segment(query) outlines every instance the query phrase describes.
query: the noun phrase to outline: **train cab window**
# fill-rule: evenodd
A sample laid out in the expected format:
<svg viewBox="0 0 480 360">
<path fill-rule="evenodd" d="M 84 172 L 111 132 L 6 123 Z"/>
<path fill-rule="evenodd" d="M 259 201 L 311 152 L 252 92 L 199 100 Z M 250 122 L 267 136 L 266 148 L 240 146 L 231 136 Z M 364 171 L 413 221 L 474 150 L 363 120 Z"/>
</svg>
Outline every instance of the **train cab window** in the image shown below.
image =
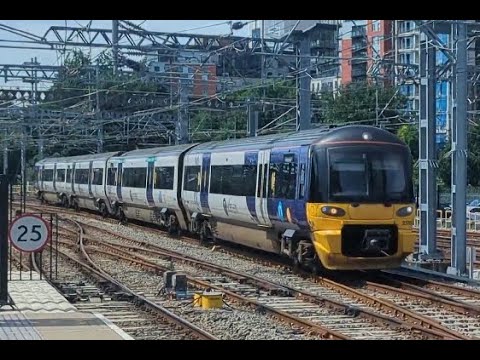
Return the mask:
<svg viewBox="0 0 480 360">
<path fill-rule="evenodd" d="M 200 191 L 200 175 L 201 167 L 199 166 L 186 166 L 185 168 L 184 183 L 184 190 L 198 192 Z"/>
<path fill-rule="evenodd" d="M 117 168 L 115 168 L 109 167 L 107 171 L 107 185 L 114 186 L 116 186 L 116 180 Z"/>
<path fill-rule="evenodd" d="M 278 164 L 270 163 L 270 195 L 272 198 L 291 199 L 295 199 L 296 192 L 297 174 L 297 163 L 293 162 L 286 162 Z"/>
<path fill-rule="evenodd" d="M 95 168 L 93 169 L 92 170 L 93 174 L 92 179 L 92 185 L 102 185 L 103 183 L 103 169 L 101 168 Z"/>
<path fill-rule="evenodd" d="M 42 177 L 43 181 L 49 182 L 53 181 L 53 169 L 44 169 L 42 173 Z"/>
<path fill-rule="evenodd" d="M 174 167 L 155 167 L 154 188 L 157 189 L 168 189 L 172 190 L 174 187 Z"/>
<path fill-rule="evenodd" d="M 71 169 L 67 169 L 66 176 L 66 181 L 67 183 L 71 183 L 71 174 L 72 170 Z"/>
<path fill-rule="evenodd" d="M 146 179 L 147 169 L 148 168 L 145 167 L 141 168 L 124 168 L 123 171 L 123 186 L 125 187 L 140 188 L 145 188 L 146 186 Z"/>
<path fill-rule="evenodd" d="M 60 183 L 65 181 L 65 169 L 57 169 L 56 174 L 56 182 L 60 182 Z"/>
</svg>

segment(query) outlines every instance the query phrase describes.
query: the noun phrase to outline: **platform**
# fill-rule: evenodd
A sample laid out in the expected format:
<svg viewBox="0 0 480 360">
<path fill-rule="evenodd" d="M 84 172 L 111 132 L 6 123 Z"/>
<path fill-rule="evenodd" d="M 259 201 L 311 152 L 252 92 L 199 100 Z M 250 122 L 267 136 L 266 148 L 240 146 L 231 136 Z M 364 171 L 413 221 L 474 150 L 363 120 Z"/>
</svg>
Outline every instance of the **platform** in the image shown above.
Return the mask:
<svg viewBox="0 0 480 360">
<path fill-rule="evenodd" d="M 32 281 L 29 274 L 23 272 L 22 276 L 23 280 L 19 280 L 18 274 L 12 274 L 12 280 L 8 282 L 9 294 L 14 303 L 13 306 L 5 306 L 0 309 L 0 340 L 133 340 L 131 337 L 107 319 L 102 314 L 81 312 L 71 304 L 53 287 L 46 280 L 40 280 L 37 274 L 32 274 Z"/>
</svg>

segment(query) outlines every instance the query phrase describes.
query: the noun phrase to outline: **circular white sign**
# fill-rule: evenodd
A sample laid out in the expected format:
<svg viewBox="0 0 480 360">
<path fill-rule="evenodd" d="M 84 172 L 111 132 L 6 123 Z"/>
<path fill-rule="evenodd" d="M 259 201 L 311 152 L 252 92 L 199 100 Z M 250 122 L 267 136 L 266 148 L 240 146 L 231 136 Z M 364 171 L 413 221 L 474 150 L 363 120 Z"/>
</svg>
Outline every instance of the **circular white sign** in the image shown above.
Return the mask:
<svg viewBox="0 0 480 360">
<path fill-rule="evenodd" d="M 42 250 L 48 241 L 50 234 L 49 224 L 39 216 L 30 214 L 25 214 L 15 219 L 10 226 L 9 233 L 9 237 L 10 241 L 15 248 L 21 251 L 30 252 L 36 252 Z"/>
</svg>

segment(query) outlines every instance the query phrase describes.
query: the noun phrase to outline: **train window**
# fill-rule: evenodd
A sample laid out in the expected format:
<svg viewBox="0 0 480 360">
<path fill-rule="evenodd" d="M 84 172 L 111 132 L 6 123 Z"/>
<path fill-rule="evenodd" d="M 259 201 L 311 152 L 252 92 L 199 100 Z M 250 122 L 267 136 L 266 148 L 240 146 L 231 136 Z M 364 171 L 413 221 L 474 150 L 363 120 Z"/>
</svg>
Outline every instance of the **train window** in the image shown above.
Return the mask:
<svg viewBox="0 0 480 360">
<path fill-rule="evenodd" d="M 64 182 L 65 180 L 65 169 L 57 169 L 56 174 L 56 182 Z"/>
<path fill-rule="evenodd" d="M 89 169 L 77 169 L 76 168 L 74 177 L 75 179 L 75 183 L 78 184 L 88 184 L 88 181 Z"/>
<path fill-rule="evenodd" d="M 186 166 L 185 168 L 184 183 L 184 190 L 198 192 L 200 191 L 200 175 L 201 167 L 199 166 Z"/>
<path fill-rule="evenodd" d="M 211 178 L 210 193 L 240 196 L 255 196 L 256 181 L 257 173 L 257 165 L 228 165 L 226 166 L 212 166 L 211 173 Z"/>
<path fill-rule="evenodd" d="M 297 180 L 297 164 L 293 162 L 285 162 L 280 164 L 270 164 L 270 179 L 271 197 L 274 198 L 291 199 L 295 199 L 296 186 Z"/>
<path fill-rule="evenodd" d="M 42 177 L 43 181 L 45 181 L 49 182 L 53 181 L 53 169 L 44 169 L 42 173 Z"/>
<path fill-rule="evenodd" d="M 101 168 L 94 168 L 93 170 L 92 168 L 93 173 L 92 180 L 92 185 L 102 185 L 103 183 L 103 169 Z"/>
<path fill-rule="evenodd" d="M 156 167 L 155 169 L 154 188 L 157 189 L 168 189 L 172 190 L 174 187 L 174 167 Z"/>
<path fill-rule="evenodd" d="M 141 168 L 124 168 L 123 171 L 123 186 L 125 187 L 140 188 L 145 188 L 146 184 L 146 179 L 147 169 L 148 168 L 145 167 Z"/>
<path fill-rule="evenodd" d="M 107 185 L 115 186 L 116 184 L 116 180 L 117 168 L 108 168 L 107 173 Z"/>
<path fill-rule="evenodd" d="M 67 169 L 66 176 L 66 181 L 67 183 L 71 183 L 71 169 Z"/>
</svg>

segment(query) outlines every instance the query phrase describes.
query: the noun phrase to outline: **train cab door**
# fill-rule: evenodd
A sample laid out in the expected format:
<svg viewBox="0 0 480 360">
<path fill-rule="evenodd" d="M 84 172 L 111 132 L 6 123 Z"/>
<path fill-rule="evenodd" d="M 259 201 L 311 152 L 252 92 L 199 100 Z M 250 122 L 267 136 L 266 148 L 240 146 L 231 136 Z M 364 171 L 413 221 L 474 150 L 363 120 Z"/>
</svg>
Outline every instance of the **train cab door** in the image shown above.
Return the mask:
<svg viewBox="0 0 480 360">
<path fill-rule="evenodd" d="M 257 176 L 255 206 L 255 208 L 258 220 L 258 225 L 264 227 L 271 227 L 271 223 L 268 215 L 267 202 L 268 192 L 267 194 L 268 186 L 268 181 L 269 177 L 268 174 L 269 170 L 270 154 L 270 149 L 266 150 L 260 150 L 258 154 Z"/>
</svg>

